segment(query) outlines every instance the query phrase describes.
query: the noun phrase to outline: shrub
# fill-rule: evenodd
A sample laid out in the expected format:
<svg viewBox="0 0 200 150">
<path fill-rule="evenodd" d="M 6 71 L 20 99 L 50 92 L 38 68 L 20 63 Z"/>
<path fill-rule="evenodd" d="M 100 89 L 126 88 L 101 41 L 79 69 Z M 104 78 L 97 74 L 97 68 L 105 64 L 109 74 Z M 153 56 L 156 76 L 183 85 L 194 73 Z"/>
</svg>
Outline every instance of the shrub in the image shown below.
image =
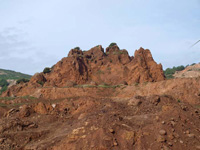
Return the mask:
<svg viewBox="0 0 200 150">
<path fill-rule="evenodd" d="M 45 69 L 44 67 L 43 73 L 46 73 L 44 74 L 49 73 L 51 72 L 51 68 L 47 67 Z"/>
<path fill-rule="evenodd" d="M 10 84 L 6 81 L 8 80 L 2 79 L 0 81 L 0 87 L 8 86 Z"/>
<path fill-rule="evenodd" d="M 5 91 L 7 90 L 7 86 L 3 86 L 1 90 L 0 89 L 0 94 L 1 94 Z"/>
<path fill-rule="evenodd" d="M 19 79 L 15 82 L 18 83 L 16 84 L 23 83 L 29 82 L 29 79 L 21 78 L 23 79 Z"/>
<path fill-rule="evenodd" d="M 37 83 L 43 86 L 44 84 L 44 82 L 42 81 L 37 81 Z"/>
<path fill-rule="evenodd" d="M 111 47 L 117 45 L 117 44 L 113 42 L 114 43 L 112 43 L 108 46 Z"/>
<path fill-rule="evenodd" d="M 176 71 L 181 71 L 185 69 L 186 68 L 182 65 L 180 66 L 179 66 L 171 68 L 167 68 L 164 72 L 164 73 L 166 77 L 166 78 L 171 79 L 169 78 L 174 78 L 173 75 Z"/>
<path fill-rule="evenodd" d="M 191 66 L 195 65 L 197 63 L 192 63 Z"/>
<path fill-rule="evenodd" d="M 73 49 L 80 50 L 80 47 L 76 47 Z"/>
</svg>

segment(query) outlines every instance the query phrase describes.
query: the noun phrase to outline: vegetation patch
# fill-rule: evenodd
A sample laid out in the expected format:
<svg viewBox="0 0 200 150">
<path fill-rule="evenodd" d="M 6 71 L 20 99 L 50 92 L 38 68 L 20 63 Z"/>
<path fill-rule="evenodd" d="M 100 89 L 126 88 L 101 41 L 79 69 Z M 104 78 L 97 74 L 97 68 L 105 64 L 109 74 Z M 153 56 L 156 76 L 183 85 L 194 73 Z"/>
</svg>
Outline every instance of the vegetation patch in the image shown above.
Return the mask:
<svg viewBox="0 0 200 150">
<path fill-rule="evenodd" d="M 26 83 L 30 81 L 29 79 L 21 78 L 23 79 L 19 79 L 15 82 L 18 84 L 22 83 Z"/>
<path fill-rule="evenodd" d="M 12 100 L 16 99 L 16 97 L 0 97 L 0 100 Z"/>
<path fill-rule="evenodd" d="M 76 47 L 73 49 L 80 50 L 80 47 Z"/>
<path fill-rule="evenodd" d="M 37 83 L 43 86 L 44 84 L 44 82 L 42 81 L 37 81 Z"/>
<path fill-rule="evenodd" d="M 10 84 L 6 81 L 8 80 L 2 79 L 0 79 L 0 88 L 1 86 L 0 94 L 3 94 L 1 93 L 7 90 L 7 86 Z"/>
<path fill-rule="evenodd" d="M 73 87 L 82 88 L 87 88 L 98 87 L 94 85 L 85 84 L 83 85 L 76 85 Z"/>
<path fill-rule="evenodd" d="M 111 47 L 117 45 L 117 44 L 113 42 L 108 46 Z"/>
<path fill-rule="evenodd" d="M 116 88 L 121 86 L 123 85 L 109 85 L 105 83 L 101 85 L 98 85 L 98 87 L 105 88 Z"/>
<path fill-rule="evenodd" d="M 200 105 L 197 105 L 194 107 L 200 109 Z"/>
<path fill-rule="evenodd" d="M 51 68 L 47 67 L 45 69 L 44 67 L 43 73 L 45 73 L 46 74 L 51 72 Z"/>
<path fill-rule="evenodd" d="M 103 74 L 105 73 L 101 70 L 99 70 L 98 69 L 97 74 L 101 75 L 99 74 Z"/>
<path fill-rule="evenodd" d="M 180 66 L 179 66 L 171 68 L 167 68 L 164 72 L 165 77 L 168 79 L 174 78 L 174 76 L 172 75 L 174 75 L 176 71 L 181 71 L 185 69 L 186 68 L 182 65 Z"/>
</svg>

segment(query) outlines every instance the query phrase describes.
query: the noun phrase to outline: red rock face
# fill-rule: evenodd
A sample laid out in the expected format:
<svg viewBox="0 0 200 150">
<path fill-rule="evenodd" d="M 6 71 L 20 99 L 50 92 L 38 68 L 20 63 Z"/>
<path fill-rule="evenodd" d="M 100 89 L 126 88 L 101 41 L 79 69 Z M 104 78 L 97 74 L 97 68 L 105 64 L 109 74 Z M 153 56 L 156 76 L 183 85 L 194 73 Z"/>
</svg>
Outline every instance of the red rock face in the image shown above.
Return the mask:
<svg viewBox="0 0 200 150">
<path fill-rule="evenodd" d="M 77 49 L 73 49 L 69 52 L 68 57 L 64 58 L 56 64 L 54 66 L 51 72 L 46 74 L 42 73 L 34 75 L 28 84 L 22 86 L 18 85 L 13 87 L 23 94 L 19 94 L 24 96 L 23 91 L 25 91 L 29 93 L 30 91 L 35 92 L 37 88 L 46 87 L 63 87 L 84 84 L 97 85 L 106 84 L 110 85 L 127 84 L 131 85 L 136 83 L 151 82 L 160 81 L 165 79 L 161 64 L 157 64 L 153 59 L 150 51 L 145 49 L 141 48 L 135 51 L 135 56 L 131 58 L 126 50 L 120 50 L 118 46 L 116 45 L 111 47 L 106 48 L 106 54 L 101 46 L 97 46 L 87 51 L 82 51 Z M 7 96 L 12 95 L 14 90 L 12 88 L 7 91 Z"/>
<path fill-rule="evenodd" d="M 157 81 L 164 80 L 164 76 L 161 63 L 158 65 L 153 59 L 151 54 L 149 50 L 145 50 L 141 48 L 135 52 L 135 57 L 131 58 L 126 50 L 120 50 L 118 46 L 113 46 L 106 49 L 106 53 L 104 53 L 102 46 L 98 46 L 93 48 L 88 51 L 75 50 L 73 49 L 69 52 L 68 57 L 64 58 L 55 65 L 51 73 L 45 76 L 48 81 L 44 85 L 52 86 L 56 86 L 60 87 L 65 86 L 69 81 L 73 82 L 77 84 L 90 84 L 91 82 L 95 82 L 98 84 L 104 84 L 104 83 L 112 85 L 120 84 L 125 81 L 129 84 L 132 84 L 136 82 L 140 83 L 150 81 Z"/>
</svg>

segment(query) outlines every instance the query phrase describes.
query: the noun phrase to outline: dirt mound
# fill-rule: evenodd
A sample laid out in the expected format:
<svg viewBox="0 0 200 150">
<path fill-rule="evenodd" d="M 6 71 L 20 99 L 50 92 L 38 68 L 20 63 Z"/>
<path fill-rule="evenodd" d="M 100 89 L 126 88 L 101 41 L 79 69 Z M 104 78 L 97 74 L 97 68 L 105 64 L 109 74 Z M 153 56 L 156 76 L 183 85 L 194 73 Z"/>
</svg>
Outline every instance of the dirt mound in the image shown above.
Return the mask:
<svg viewBox="0 0 200 150">
<path fill-rule="evenodd" d="M 21 149 L 46 150 L 44 149 L 55 150 L 63 149 L 70 150 L 86 150 L 90 149 L 99 150 L 106 150 L 113 149 L 117 150 L 126 149 L 152 149 L 156 150 L 165 149 L 180 149 L 184 150 L 193 149 L 197 149 L 199 145 L 200 121 L 199 111 L 192 106 L 186 103 L 178 102 L 169 96 L 137 96 L 125 99 L 117 98 L 104 98 L 86 97 L 65 99 L 58 101 L 53 101 L 47 102 L 40 100 L 36 103 L 23 105 L 22 107 L 17 107 L 7 112 L 5 116 L 0 121 L 0 130 L 1 134 L 0 139 L 0 149 Z M 29 115 L 24 116 L 21 114 L 27 114 L 27 110 Z"/>
</svg>

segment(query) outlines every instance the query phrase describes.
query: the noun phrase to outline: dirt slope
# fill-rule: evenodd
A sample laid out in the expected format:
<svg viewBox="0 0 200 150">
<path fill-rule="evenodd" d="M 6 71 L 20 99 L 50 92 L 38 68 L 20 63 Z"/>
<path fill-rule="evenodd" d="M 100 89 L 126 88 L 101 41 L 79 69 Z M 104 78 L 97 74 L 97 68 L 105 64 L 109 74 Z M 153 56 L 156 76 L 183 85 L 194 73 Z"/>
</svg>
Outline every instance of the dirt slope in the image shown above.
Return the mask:
<svg viewBox="0 0 200 150">
<path fill-rule="evenodd" d="M 35 100 L 35 103 L 31 104 L 28 102 L 27 104 L 8 111 L 0 121 L 0 130 L 1 134 L 0 139 L 0 149 L 29 149 L 68 150 L 109 150 L 134 149 L 139 150 L 154 149 L 152 150 L 169 149 L 195 150 L 199 148 L 200 136 L 200 119 L 199 110 L 186 103 L 178 102 L 171 97 L 166 95 L 167 96 L 151 96 L 147 97 L 137 96 L 125 99 L 119 98 L 106 98 L 84 97 L 77 97 L 54 101 Z"/>
</svg>

